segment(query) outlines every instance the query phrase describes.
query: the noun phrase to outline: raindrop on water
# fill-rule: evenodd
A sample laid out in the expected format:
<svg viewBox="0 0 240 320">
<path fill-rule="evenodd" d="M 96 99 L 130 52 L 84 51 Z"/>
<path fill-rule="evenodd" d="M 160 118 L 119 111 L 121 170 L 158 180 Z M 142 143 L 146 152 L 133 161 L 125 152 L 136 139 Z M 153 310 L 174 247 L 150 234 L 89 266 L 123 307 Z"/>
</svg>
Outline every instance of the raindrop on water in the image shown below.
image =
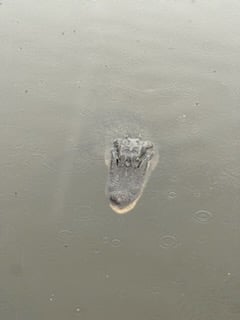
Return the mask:
<svg viewBox="0 0 240 320">
<path fill-rule="evenodd" d="M 179 244 L 175 236 L 173 235 L 164 235 L 166 236 L 162 236 L 160 240 L 160 244 L 159 244 L 161 248 L 165 249 L 174 248 L 179 245 Z"/>
<path fill-rule="evenodd" d="M 113 239 L 111 242 L 112 246 L 116 247 L 120 246 L 120 240 L 118 239 Z"/>
<path fill-rule="evenodd" d="M 176 198 L 177 194 L 176 196 L 176 192 L 172 192 L 174 191 L 168 193 L 168 199 L 172 199 Z"/>
<path fill-rule="evenodd" d="M 193 213 L 193 219 L 198 222 L 201 223 L 208 223 L 209 221 L 212 217 L 212 213 L 206 210 L 199 210 Z"/>
</svg>

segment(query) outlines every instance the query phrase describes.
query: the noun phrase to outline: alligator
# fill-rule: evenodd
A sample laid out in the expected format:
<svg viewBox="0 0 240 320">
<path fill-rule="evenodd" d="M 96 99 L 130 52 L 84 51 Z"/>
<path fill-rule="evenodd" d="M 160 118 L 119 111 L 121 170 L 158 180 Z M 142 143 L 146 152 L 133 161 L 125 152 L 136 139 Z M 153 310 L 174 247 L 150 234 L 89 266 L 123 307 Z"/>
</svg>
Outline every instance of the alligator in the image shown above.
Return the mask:
<svg viewBox="0 0 240 320">
<path fill-rule="evenodd" d="M 153 144 L 151 141 L 144 141 L 140 138 L 132 138 L 128 137 L 115 139 L 110 152 L 110 159 L 106 162 L 109 168 L 107 185 L 106 186 L 106 193 L 109 200 L 109 205 L 116 213 L 123 214 L 128 212 L 134 208 L 141 196 L 144 188 L 152 170 L 156 164 L 156 156 L 157 154 Z"/>
</svg>

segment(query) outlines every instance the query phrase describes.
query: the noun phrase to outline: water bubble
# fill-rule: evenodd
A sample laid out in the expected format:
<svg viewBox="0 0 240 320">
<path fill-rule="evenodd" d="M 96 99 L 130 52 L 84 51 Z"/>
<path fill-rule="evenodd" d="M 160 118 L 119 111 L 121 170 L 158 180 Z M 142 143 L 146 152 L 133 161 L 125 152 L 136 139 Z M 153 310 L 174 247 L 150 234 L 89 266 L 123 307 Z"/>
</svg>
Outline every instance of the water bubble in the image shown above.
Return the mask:
<svg viewBox="0 0 240 320">
<path fill-rule="evenodd" d="M 171 191 L 171 192 L 168 193 L 168 199 L 172 199 L 176 198 L 177 195 L 176 192 Z"/>
<path fill-rule="evenodd" d="M 166 236 L 162 236 L 160 240 L 160 244 L 159 244 L 161 248 L 165 249 L 174 248 L 178 246 L 179 244 L 175 236 L 173 235 L 164 235 Z"/>
<path fill-rule="evenodd" d="M 178 121 L 183 122 L 185 122 L 187 117 L 186 114 L 183 114 L 178 117 Z"/>
<path fill-rule="evenodd" d="M 53 294 L 52 293 L 49 299 L 50 302 L 53 302 L 54 300 L 55 295 Z"/>
<path fill-rule="evenodd" d="M 80 312 L 81 310 L 78 306 L 76 309 L 76 312 Z"/>
<path fill-rule="evenodd" d="M 112 246 L 116 247 L 120 246 L 120 242 L 122 242 L 118 239 L 116 238 L 111 241 Z"/>
<path fill-rule="evenodd" d="M 201 223 L 208 223 L 209 221 L 212 217 L 212 213 L 206 210 L 199 210 L 193 213 L 193 219 L 198 222 Z"/>
</svg>

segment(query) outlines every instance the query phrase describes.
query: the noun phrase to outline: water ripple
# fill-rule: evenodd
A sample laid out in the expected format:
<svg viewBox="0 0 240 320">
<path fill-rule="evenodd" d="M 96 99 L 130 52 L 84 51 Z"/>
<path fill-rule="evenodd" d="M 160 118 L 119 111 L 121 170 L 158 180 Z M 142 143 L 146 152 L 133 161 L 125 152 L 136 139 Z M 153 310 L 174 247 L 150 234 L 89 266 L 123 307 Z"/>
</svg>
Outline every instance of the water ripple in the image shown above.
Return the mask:
<svg viewBox="0 0 240 320">
<path fill-rule="evenodd" d="M 193 218 L 196 222 L 201 223 L 207 223 L 211 220 L 212 216 L 212 213 L 206 210 L 199 210 L 193 213 Z"/>
<path fill-rule="evenodd" d="M 166 236 L 162 236 L 160 240 L 160 244 L 159 244 L 161 248 L 166 249 L 174 248 L 180 245 L 181 244 L 177 241 L 176 236 L 172 235 L 164 235 Z"/>
</svg>

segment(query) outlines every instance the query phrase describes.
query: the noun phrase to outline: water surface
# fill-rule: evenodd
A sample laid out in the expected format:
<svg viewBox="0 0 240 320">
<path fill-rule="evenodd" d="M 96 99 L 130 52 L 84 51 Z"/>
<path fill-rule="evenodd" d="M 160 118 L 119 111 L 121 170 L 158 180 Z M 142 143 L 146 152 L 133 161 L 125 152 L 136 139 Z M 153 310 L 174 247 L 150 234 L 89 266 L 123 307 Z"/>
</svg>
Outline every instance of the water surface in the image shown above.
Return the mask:
<svg viewBox="0 0 240 320">
<path fill-rule="evenodd" d="M 99 1 L 75 0 L 30 1 L 2 0 L 0 7 L 1 72 L 0 77 L 0 166 L 0 262 L 0 318 L 6 320 L 78 319 L 199 320 L 237 320 L 240 316 L 240 261 L 239 254 L 240 232 L 239 196 L 240 118 L 239 103 L 240 64 L 240 3 L 236 0 L 202 0 Z M 154 141 L 159 147 L 159 161 L 135 209 L 127 215 L 120 216 L 111 211 L 104 193 L 107 171 L 104 161 L 105 146 L 116 137 L 122 137 L 126 133 L 137 134 Z"/>
</svg>

